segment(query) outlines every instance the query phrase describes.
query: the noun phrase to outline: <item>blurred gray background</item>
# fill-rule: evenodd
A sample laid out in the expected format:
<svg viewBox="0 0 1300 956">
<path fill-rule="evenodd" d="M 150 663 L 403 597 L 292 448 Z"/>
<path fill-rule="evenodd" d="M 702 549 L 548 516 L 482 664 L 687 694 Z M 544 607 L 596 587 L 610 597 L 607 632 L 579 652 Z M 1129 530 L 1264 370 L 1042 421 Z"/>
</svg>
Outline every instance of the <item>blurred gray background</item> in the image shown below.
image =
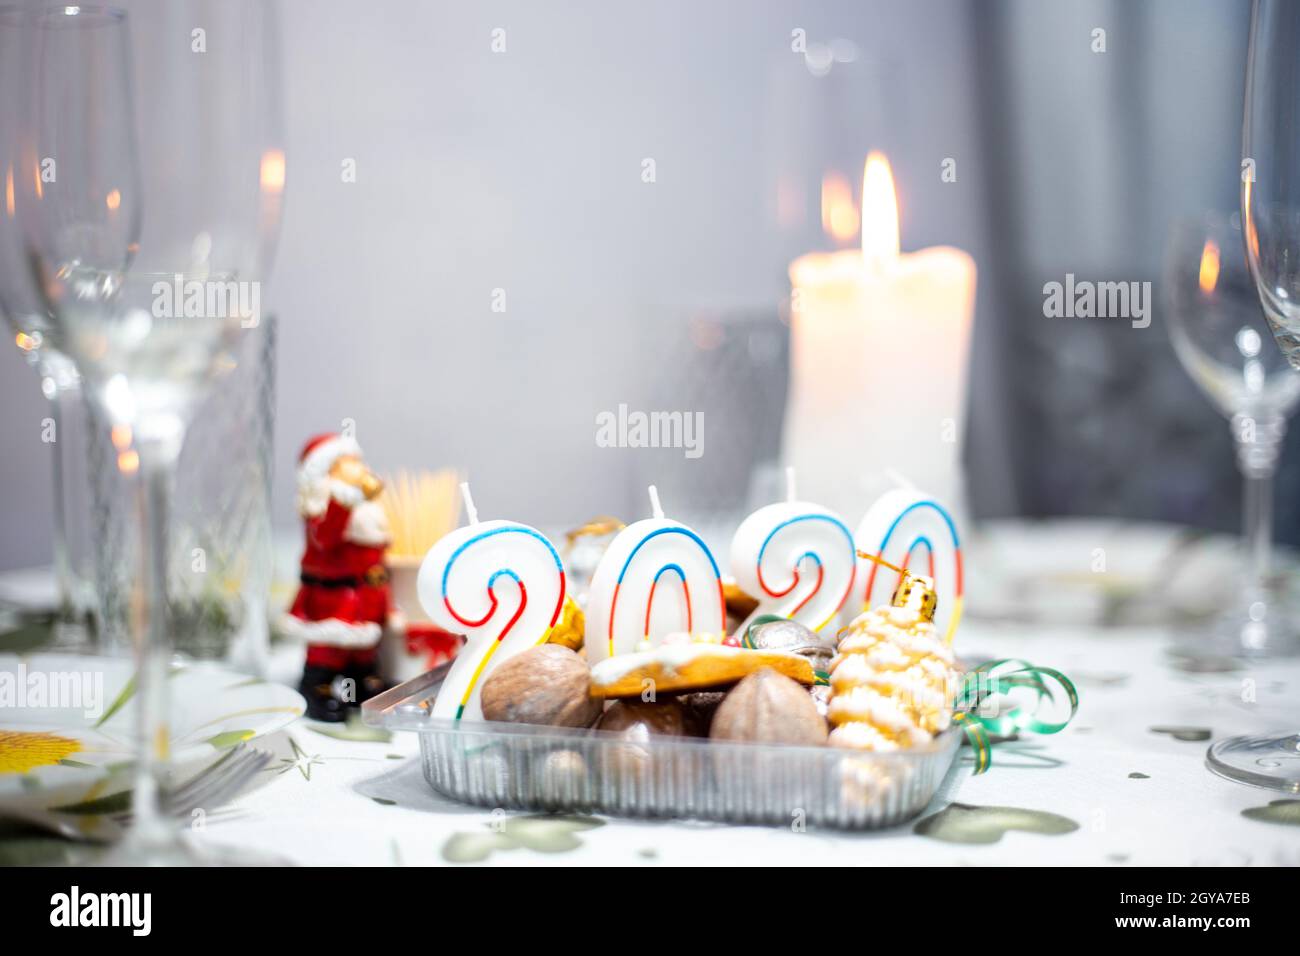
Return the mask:
<svg viewBox="0 0 1300 956">
<path fill-rule="evenodd" d="M 1236 206 L 1248 6 L 1246 0 L 1156 0 L 1152 2 L 724 2 L 438 3 L 293 0 L 282 3 L 289 181 L 278 265 L 265 298 L 279 317 L 276 525 L 294 527 L 292 467 L 303 439 L 350 419 L 375 468 L 458 466 L 470 475 L 480 512 L 560 527 L 604 511 L 628 517 L 643 513 L 644 485 L 654 479 L 678 496 L 676 512 L 746 496 L 754 466 L 777 455 L 783 397 L 787 263 L 803 251 L 827 247 L 816 204 L 821 174 L 834 167 L 854 182 L 868 147 L 888 151 L 900 194 L 903 249 L 950 243 L 970 251 L 980 268 L 966 449 L 972 510 L 977 516 L 1109 514 L 1235 528 L 1239 497 L 1227 427 L 1174 361 L 1161 314 L 1159 275 L 1165 237 L 1176 218 Z M 44 399 L 15 348 L 0 350 L 0 432 L 5 510 L 0 569 L 49 562 L 49 455 L 40 438 Z M 1065 274 L 1156 282 L 1155 320 L 1145 331 L 1107 320 L 1046 320 L 1041 286 Z M 705 455 L 689 462 L 679 450 L 627 451 L 595 446 L 595 415 L 619 405 L 706 410 Z M 131 3 L 139 82 L 148 84 L 151 46 L 175 41 L 176 18 L 151 17 L 155 3 Z M 1295 454 L 1285 456 L 1278 499 L 1280 536 L 1296 539 Z M 957 159 L 958 182 L 940 182 L 940 162 Z M 791 51 L 794 29 L 806 31 L 809 55 Z M 1108 31 L 1104 55 L 1090 49 L 1096 27 Z M 344 161 L 356 161 L 356 183 L 341 181 Z M 655 160 L 655 183 L 642 182 L 644 159 Z M 491 50 L 495 28 L 504 29 L 505 53 Z M 506 311 L 492 311 L 495 289 L 505 290 Z"/>
</svg>

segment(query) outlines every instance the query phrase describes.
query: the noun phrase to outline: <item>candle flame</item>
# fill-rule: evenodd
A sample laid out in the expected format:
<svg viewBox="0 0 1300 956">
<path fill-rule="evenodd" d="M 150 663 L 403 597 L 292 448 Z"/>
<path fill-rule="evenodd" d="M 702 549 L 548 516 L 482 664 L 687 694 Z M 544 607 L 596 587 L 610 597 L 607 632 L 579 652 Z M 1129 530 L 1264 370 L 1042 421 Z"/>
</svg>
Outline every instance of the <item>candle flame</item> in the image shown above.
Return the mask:
<svg viewBox="0 0 1300 956">
<path fill-rule="evenodd" d="M 870 269 L 898 257 L 900 251 L 898 203 L 891 167 L 883 153 L 871 151 L 864 166 L 862 201 L 862 247 L 864 260 Z"/>
<path fill-rule="evenodd" d="M 262 154 L 260 168 L 260 181 L 261 187 L 265 192 L 276 195 L 282 192 L 285 184 L 286 172 L 285 154 L 281 149 L 268 149 Z"/>
<path fill-rule="evenodd" d="M 847 243 L 851 241 L 858 231 L 860 220 L 858 211 L 854 203 L 851 186 L 845 177 L 835 172 L 828 172 L 823 178 L 821 208 L 822 223 L 824 231 L 838 242 Z"/>
<path fill-rule="evenodd" d="M 1211 239 L 1206 241 L 1201 257 L 1199 273 L 1199 285 L 1202 292 L 1208 295 L 1214 291 L 1220 274 L 1221 258 L 1220 249 L 1214 241 Z"/>
</svg>

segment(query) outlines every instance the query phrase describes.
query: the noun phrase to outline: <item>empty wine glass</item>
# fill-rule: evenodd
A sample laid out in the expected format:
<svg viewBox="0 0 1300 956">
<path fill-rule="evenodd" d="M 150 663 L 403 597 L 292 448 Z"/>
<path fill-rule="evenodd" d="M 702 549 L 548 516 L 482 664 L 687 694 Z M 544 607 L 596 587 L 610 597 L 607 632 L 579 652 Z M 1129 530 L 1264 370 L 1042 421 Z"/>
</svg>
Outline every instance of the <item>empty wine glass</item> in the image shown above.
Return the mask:
<svg viewBox="0 0 1300 956">
<path fill-rule="evenodd" d="M 55 429 L 51 440 L 52 552 L 58 603 L 54 620 L 54 649 L 80 649 L 86 641 L 85 616 L 89 606 L 88 583 L 75 565 L 69 529 L 68 468 L 76 463 L 69 460 L 65 412 L 77 412 L 81 400 L 79 375 L 73 362 L 51 344 L 50 323 L 40 295 L 31 278 L 16 217 L 14 194 L 14 163 L 3 158 L 21 147 L 20 110 L 0 109 L 0 183 L 3 189 L 3 205 L 0 209 L 0 312 L 14 333 L 16 346 L 22 351 L 27 364 L 35 370 L 42 393 L 49 402 L 48 415 Z M 22 22 L 27 10 L 6 5 L 0 9 L 0 90 L 16 90 L 31 66 L 29 45 L 23 42 Z"/>
<path fill-rule="evenodd" d="M 38 12 L 29 20 L 33 55 L 29 123 L 31 147 L 23 156 L 14 195 L 29 262 L 49 310 L 53 341 L 76 361 L 88 391 L 112 426 L 119 470 L 134 477 L 142 528 L 140 592 L 131 628 L 137 663 L 135 690 L 139 751 L 133 800 L 135 822 L 119 858 L 122 862 L 177 863 L 215 859 L 185 839 L 160 812 L 158 799 L 169 739 L 166 673 L 172 661 L 167 614 L 167 556 L 171 486 L 186 427 L 208 384 L 241 332 L 259 320 L 261 291 L 278 232 L 286 163 L 281 145 L 276 25 L 272 6 L 251 0 L 215 0 L 205 3 L 160 3 L 150 7 L 149 83 L 133 84 L 128 18 L 121 10 L 81 6 L 56 7 Z M 43 180 L 38 172 L 47 158 L 57 163 L 57 177 Z"/>
<path fill-rule="evenodd" d="M 1300 4 L 1275 0 L 1257 0 L 1253 8 L 1244 113 L 1241 206 L 1245 252 L 1262 306 L 1277 345 L 1292 365 L 1300 369 L 1300 123 L 1300 81 L 1296 52 L 1300 47 Z M 1292 732 L 1237 736 L 1214 742 L 1207 754 L 1207 764 L 1217 773 L 1232 780 L 1288 792 L 1300 792 L 1300 737 L 1292 724 Z"/>
<path fill-rule="evenodd" d="M 1270 331 L 1259 304 L 1244 253 L 1239 217 L 1211 213 L 1176 227 L 1169 243 L 1165 273 L 1170 335 L 1180 363 L 1229 423 L 1243 484 L 1243 579 L 1230 605 L 1211 622 L 1196 650 L 1217 655 L 1264 656 L 1294 651 L 1300 628 L 1294 611 L 1282 599 L 1283 589 L 1270 577 L 1273 513 L 1273 480 L 1286 429 L 1286 418 L 1300 398 L 1300 381 L 1282 355 L 1269 344 Z"/>
</svg>

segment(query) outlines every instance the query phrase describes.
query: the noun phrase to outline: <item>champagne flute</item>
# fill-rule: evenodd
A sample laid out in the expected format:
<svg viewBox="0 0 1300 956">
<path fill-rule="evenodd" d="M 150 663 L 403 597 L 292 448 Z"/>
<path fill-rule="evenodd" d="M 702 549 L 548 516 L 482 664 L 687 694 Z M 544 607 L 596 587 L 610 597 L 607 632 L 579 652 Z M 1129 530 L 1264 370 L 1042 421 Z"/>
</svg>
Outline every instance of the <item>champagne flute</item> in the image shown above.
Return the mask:
<svg viewBox="0 0 1300 956">
<path fill-rule="evenodd" d="M 85 614 L 90 602 L 87 582 L 74 562 L 70 538 L 67 466 L 75 464 L 67 458 L 66 412 L 76 412 L 81 402 L 80 378 L 74 363 L 50 343 L 50 320 L 31 277 L 16 216 L 14 193 L 15 162 L 5 159 L 22 148 L 21 108 L 0 108 L 0 187 L 4 190 L 0 209 L 0 312 L 14 333 L 16 345 L 37 374 L 43 396 L 50 402 L 48 415 L 54 424 L 51 454 L 52 522 L 52 553 L 58 602 L 54 619 L 54 649 L 80 650 L 86 642 Z M 24 42 L 23 22 L 29 11 L 25 7 L 0 6 L 0 90 L 16 90 L 31 68 L 30 45 Z"/>
<path fill-rule="evenodd" d="M 151 83 L 132 84 L 128 18 L 121 10 L 80 6 L 56 7 L 32 16 L 33 76 L 30 119 L 32 144 L 15 195 L 35 284 L 47 300 L 55 344 L 74 358 L 93 399 L 112 426 L 119 470 L 134 476 L 142 533 L 139 596 L 131 628 L 137 663 L 135 691 L 139 745 L 133 801 L 135 823 L 121 849 L 121 862 L 176 863 L 225 860 L 185 839 L 159 811 L 159 793 L 169 742 L 166 674 L 170 665 L 167 588 L 170 492 L 186 426 L 240 331 L 258 323 L 262 281 L 269 268 L 278 231 L 285 170 L 280 134 L 277 31 L 273 7 L 255 0 L 156 3 L 148 15 L 161 40 L 150 45 Z M 35 174 L 45 156 L 58 162 L 57 179 L 45 183 Z"/>
<path fill-rule="evenodd" d="M 1300 370 L 1300 66 L 1295 52 L 1300 48 L 1300 4 L 1269 0 L 1257 0 L 1253 8 L 1244 112 L 1241 205 L 1245 252 L 1263 310 L 1278 347 L 1294 367 Z M 1236 781 L 1287 792 L 1300 792 L 1300 733 L 1293 732 L 1235 736 L 1215 742 L 1207 752 L 1207 763 L 1214 772 Z"/>
</svg>

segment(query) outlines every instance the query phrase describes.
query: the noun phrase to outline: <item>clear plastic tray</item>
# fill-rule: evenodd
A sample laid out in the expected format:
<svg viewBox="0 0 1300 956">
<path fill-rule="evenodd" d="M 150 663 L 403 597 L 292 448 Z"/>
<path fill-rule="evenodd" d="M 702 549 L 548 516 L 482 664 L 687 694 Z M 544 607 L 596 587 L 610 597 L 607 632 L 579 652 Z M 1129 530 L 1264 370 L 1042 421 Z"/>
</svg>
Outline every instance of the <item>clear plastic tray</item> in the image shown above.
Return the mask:
<svg viewBox="0 0 1300 956">
<path fill-rule="evenodd" d="M 636 743 L 612 732 L 481 721 L 457 721 L 429 716 L 429 709 L 446 672 L 446 664 L 363 703 L 364 721 L 373 726 L 419 734 L 424 776 L 433 789 L 456 800 L 486 807 L 650 817 L 700 818 L 733 823 L 791 825 L 860 829 L 888 827 L 914 817 L 928 804 L 953 763 L 961 742 L 958 730 L 950 729 L 926 747 L 898 753 L 863 753 L 833 748 L 722 742 L 699 738 L 659 737 Z"/>
</svg>

